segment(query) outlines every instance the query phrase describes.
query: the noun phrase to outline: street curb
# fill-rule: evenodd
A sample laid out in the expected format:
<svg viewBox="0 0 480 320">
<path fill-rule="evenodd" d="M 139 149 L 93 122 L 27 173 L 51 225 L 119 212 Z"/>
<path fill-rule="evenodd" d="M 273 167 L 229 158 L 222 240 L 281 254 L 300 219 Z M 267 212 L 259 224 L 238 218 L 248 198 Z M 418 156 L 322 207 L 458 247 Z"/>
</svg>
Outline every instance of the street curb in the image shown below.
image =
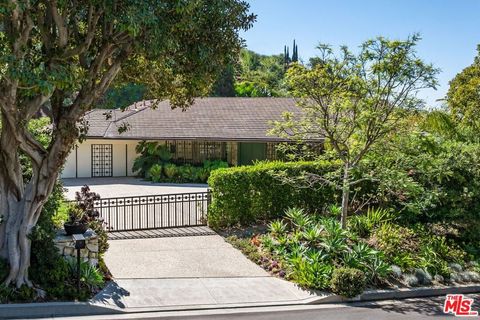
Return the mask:
<svg viewBox="0 0 480 320">
<path fill-rule="evenodd" d="M 6 304 L 0 304 L 0 319 L 31 318 L 44 318 L 53 317 L 72 316 L 95 315 L 108 315 L 125 313 L 122 311 L 114 308 L 102 307 L 98 305 L 87 302 L 46 302 L 44 303 L 28 303 Z"/>
<path fill-rule="evenodd" d="M 360 302 L 395 299 L 403 299 L 424 297 L 439 296 L 449 294 L 457 294 L 476 293 L 480 292 L 480 284 L 473 284 L 471 285 L 458 285 L 454 287 L 449 286 L 441 287 L 428 287 L 406 288 L 383 290 L 369 290 L 354 298 L 347 298 L 333 294 L 320 297 L 308 298 L 312 300 L 307 304 L 323 304 L 353 302 Z"/>
<path fill-rule="evenodd" d="M 472 285 L 459 285 L 455 287 L 439 287 L 435 288 L 427 287 L 394 289 L 390 290 L 373 290 L 367 291 L 357 297 L 349 299 L 333 294 L 326 294 L 318 291 L 322 296 L 296 300 L 284 301 L 277 301 L 257 303 L 247 303 L 204 305 L 192 305 L 138 308 L 120 308 L 87 302 L 56 302 L 36 303 L 14 304 L 0 304 L 0 319 L 37 318 L 59 317 L 97 315 L 108 315 L 178 311 L 210 310 L 261 307 L 290 306 L 329 304 L 356 302 L 363 302 L 396 299 L 401 299 L 447 295 L 445 294 L 476 293 L 480 292 L 480 284 Z"/>
</svg>

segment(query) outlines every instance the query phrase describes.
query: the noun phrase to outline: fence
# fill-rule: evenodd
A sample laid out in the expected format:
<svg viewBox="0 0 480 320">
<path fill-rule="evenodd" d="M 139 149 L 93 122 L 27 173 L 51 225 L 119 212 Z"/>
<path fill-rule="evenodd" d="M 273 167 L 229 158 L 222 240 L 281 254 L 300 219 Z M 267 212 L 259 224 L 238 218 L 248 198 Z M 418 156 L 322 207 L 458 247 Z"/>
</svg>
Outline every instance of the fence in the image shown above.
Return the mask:
<svg viewBox="0 0 480 320">
<path fill-rule="evenodd" d="M 107 228 L 109 232 L 122 231 L 130 231 L 191 226 L 204 226 L 207 222 L 207 211 L 210 200 L 210 192 L 197 192 L 195 193 L 188 193 L 136 196 L 112 198 L 103 198 L 94 202 L 94 206 L 107 224 Z"/>
</svg>

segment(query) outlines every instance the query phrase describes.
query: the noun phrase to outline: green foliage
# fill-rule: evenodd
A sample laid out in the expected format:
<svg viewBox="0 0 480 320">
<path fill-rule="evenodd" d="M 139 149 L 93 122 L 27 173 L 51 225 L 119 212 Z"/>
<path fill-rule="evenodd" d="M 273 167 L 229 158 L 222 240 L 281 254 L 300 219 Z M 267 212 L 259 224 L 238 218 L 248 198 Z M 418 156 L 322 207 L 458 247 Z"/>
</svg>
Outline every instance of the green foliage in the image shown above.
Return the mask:
<svg viewBox="0 0 480 320">
<path fill-rule="evenodd" d="M 390 276 L 390 267 L 385 261 L 383 253 L 370 247 L 367 243 L 360 241 L 350 233 L 342 228 L 337 220 L 333 218 L 327 218 L 316 215 L 307 214 L 302 210 L 295 208 L 291 208 L 286 211 L 285 219 L 273 221 L 269 226 L 269 233 L 261 238 L 261 247 L 266 254 L 279 261 L 286 267 L 287 278 L 305 287 L 317 289 L 326 289 L 330 287 L 333 270 L 342 267 L 353 268 L 361 270 L 364 284 L 361 288 L 364 288 L 366 282 L 370 284 L 381 284 Z"/>
<path fill-rule="evenodd" d="M 352 298 L 362 293 L 365 289 L 366 283 L 365 274 L 361 271 L 357 269 L 351 268 L 339 268 L 333 271 L 330 287 L 334 293 L 341 295 L 345 297 Z"/>
<path fill-rule="evenodd" d="M 61 202 L 58 208 L 54 213 L 52 217 L 52 222 L 55 228 L 59 229 L 63 228 L 63 224 L 68 220 L 70 207 L 71 207 L 71 203 L 65 202 Z"/>
<path fill-rule="evenodd" d="M 202 167 L 187 164 L 179 166 L 167 162 L 172 157 L 163 157 L 163 160 L 159 160 L 164 164 L 157 163 L 153 164 L 148 170 L 146 177 L 154 182 L 175 182 L 179 183 L 190 182 L 197 182 L 206 183 L 211 172 L 219 168 L 228 168 L 228 163 L 220 160 L 205 160 Z M 147 158 L 143 158 L 143 160 L 139 160 L 139 164 L 141 162 L 145 165 L 149 165 L 148 163 L 155 160 L 151 159 L 147 161 L 143 161 Z"/>
<path fill-rule="evenodd" d="M 357 54 L 342 46 L 338 55 L 327 45 L 319 45 L 320 54 L 315 63 L 309 67 L 293 63 L 288 69 L 286 77 L 291 94 L 297 99 L 297 104 L 302 111 L 300 115 L 292 112 L 284 112 L 282 121 L 275 121 L 269 134 L 299 142 L 303 142 L 315 140 L 324 141 L 324 159 L 338 159 L 343 165 L 335 178 L 317 177 L 317 181 L 334 185 L 342 190 L 342 227 L 346 227 L 348 208 L 351 203 L 349 199 L 351 189 L 364 179 L 373 179 L 370 173 L 357 170 L 361 162 L 374 146 L 391 133 L 399 128 L 402 121 L 409 111 L 418 109 L 423 104 L 415 97 L 418 91 L 425 88 L 436 88 L 436 76 L 439 70 L 419 59 L 416 49 L 420 36 L 414 35 L 403 41 L 391 40 L 381 37 L 366 41 L 361 46 Z M 311 182 L 313 175 L 305 177 Z"/>
<path fill-rule="evenodd" d="M 394 216 L 389 210 L 381 208 L 373 208 L 369 207 L 366 214 L 357 215 L 352 217 L 349 221 L 349 230 L 355 233 L 361 237 L 368 237 L 373 230 L 381 224 L 393 220 Z"/>
<path fill-rule="evenodd" d="M 169 163 L 164 166 L 164 171 L 165 175 L 168 179 L 172 179 L 176 178 L 179 173 L 179 169 L 178 168 L 175 164 Z"/>
<path fill-rule="evenodd" d="M 375 171 L 375 176 L 379 179 L 371 187 L 372 196 L 379 206 L 392 208 L 400 214 L 398 220 L 405 224 L 426 223 L 436 223 L 444 225 L 446 229 L 454 229 L 447 236 L 453 239 L 474 256 L 480 255 L 480 226 L 478 213 L 480 209 L 480 145 L 475 142 L 461 141 L 443 137 L 437 133 L 421 131 L 416 125 L 412 125 L 408 131 L 395 136 L 390 140 L 374 148 L 373 152 L 367 157 L 362 170 L 369 171 Z"/>
<path fill-rule="evenodd" d="M 29 271 L 32 281 L 47 292 L 47 298 L 54 299 L 70 299 L 75 297 L 75 292 L 67 290 L 73 284 L 69 281 L 71 276 L 68 271 L 68 267 L 64 259 L 59 253 L 53 242 L 56 232 L 55 226 L 52 219 L 64 202 L 63 189 L 60 183 L 57 183 L 47 202 L 44 206 L 38 222 L 30 236 L 32 245 L 31 256 L 31 266 Z"/>
<path fill-rule="evenodd" d="M 3 282 L 8 275 L 8 270 L 9 270 L 7 261 L 5 259 L 1 258 L 0 259 L 0 283 L 4 283 Z"/>
<path fill-rule="evenodd" d="M 193 166 L 189 164 L 184 165 L 179 168 L 180 177 L 185 181 L 195 181 L 197 177 L 197 169 Z"/>
<path fill-rule="evenodd" d="M 480 87 L 480 44 L 477 49 L 478 52 L 472 64 L 464 69 L 451 80 L 449 89 L 447 93 L 447 105 L 451 115 L 455 121 L 477 133 L 480 126 L 480 122 L 478 118 L 478 114 L 480 111 L 480 97 L 479 93 Z"/>
<path fill-rule="evenodd" d="M 234 86 L 236 96 L 245 97 L 285 96 L 287 92 L 284 80 L 285 71 L 283 57 L 282 55 L 273 55 L 269 56 L 261 55 L 249 50 L 243 49 L 240 53 L 240 60 L 237 69 L 237 81 Z"/>
<path fill-rule="evenodd" d="M 162 178 L 162 165 L 158 164 L 154 164 L 150 169 L 149 168 L 148 175 L 153 182 L 160 182 Z"/>
<path fill-rule="evenodd" d="M 145 178 L 150 178 L 149 171 L 152 166 L 166 164 L 172 158 L 172 154 L 168 148 L 165 144 L 158 144 L 158 142 L 152 142 L 142 141 L 136 145 L 136 151 L 139 155 L 134 161 L 132 171 L 137 172 L 141 176 Z"/>
<path fill-rule="evenodd" d="M 80 281 L 85 285 L 91 290 L 99 289 L 104 283 L 103 276 L 96 267 L 91 265 L 88 261 L 80 261 Z M 77 273 L 77 263 L 76 259 L 72 258 L 67 260 L 66 259 L 71 276 L 72 275 L 73 279 Z"/>
<path fill-rule="evenodd" d="M 83 223 L 85 215 L 84 216 L 84 211 L 75 204 L 73 203 L 68 203 L 70 204 L 66 204 L 66 210 L 67 218 L 64 222 L 71 224 L 76 224 Z"/>
<path fill-rule="evenodd" d="M 315 289 L 324 289 L 328 288 L 332 272 L 334 268 L 330 265 L 322 263 L 316 256 L 310 257 L 303 257 L 302 257 L 290 260 L 290 262 L 293 270 L 290 274 L 290 279 L 304 287 Z"/>
<path fill-rule="evenodd" d="M 108 244 L 107 225 L 95 207 L 95 201 L 100 199 L 100 195 L 94 192 L 91 192 L 89 187 L 86 185 L 81 188 L 80 192 L 76 192 L 75 200 L 77 201 L 76 206 L 80 208 L 83 213 L 82 222 L 87 223 L 89 228 L 93 230 L 97 234 L 98 238 L 99 253 L 99 257 L 102 258 L 103 254 L 107 251 L 109 246 Z"/>
<path fill-rule="evenodd" d="M 211 171 L 222 168 L 228 168 L 229 166 L 227 162 L 220 160 L 205 160 L 203 164 L 203 167 L 208 170 Z"/>
<path fill-rule="evenodd" d="M 432 234 L 431 231 L 424 228 L 420 225 L 414 226 L 414 228 L 408 228 L 389 223 L 385 223 L 378 228 L 373 234 L 370 240 L 377 248 L 385 253 L 385 257 L 388 262 L 398 266 L 407 272 L 411 272 L 417 269 L 423 269 L 434 275 L 438 274 L 449 277 L 450 272 L 448 268 L 448 263 L 465 263 L 466 255 L 453 241 L 450 241 L 443 236 Z"/>
<path fill-rule="evenodd" d="M 96 106 L 96 108 L 109 109 L 122 109 L 127 107 L 131 105 L 136 102 L 143 100 L 144 97 L 147 90 L 145 86 L 143 85 L 131 83 L 127 83 L 122 85 L 114 87 L 109 88 L 105 94 L 100 102 Z"/>
<path fill-rule="evenodd" d="M 276 173 L 283 173 L 290 177 L 296 177 L 307 172 L 319 174 L 330 171 L 336 167 L 336 163 L 320 161 L 317 162 L 297 162 L 293 163 L 277 162 L 260 162 L 252 166 L 237 167 L 225 169 L 220 169 L 213 171 L 208 181 L 210 187 L 212 191 L 212 202 L 209 208 L 209 224 L 213 227 L 222 227 L 240 224 L 247 225 L 259 220 L 267 220 L 281 216 L 286 209 L 294 206 L 303 208 L 310 212 L 320 212 L 326 204 L 331 202 L 339 192 L 328 186 L 320 186 L 314 190 L 298 188 L 292 185 L 283 183 L 276 177 Z"/>
</svg>

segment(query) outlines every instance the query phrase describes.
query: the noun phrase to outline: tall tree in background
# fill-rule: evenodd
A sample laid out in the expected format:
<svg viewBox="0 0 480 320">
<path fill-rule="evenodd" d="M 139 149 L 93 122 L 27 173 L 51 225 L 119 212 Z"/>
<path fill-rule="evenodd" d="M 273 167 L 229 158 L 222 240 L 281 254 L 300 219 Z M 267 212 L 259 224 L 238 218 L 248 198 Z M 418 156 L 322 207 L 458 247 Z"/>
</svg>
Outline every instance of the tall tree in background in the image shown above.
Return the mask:
<svg viewBox="0 0 480 320">
<path fill-rule="evenodd" d="M 290 65 L 291 63 L 298 62 L 298 46 L 296 45 L 295 38 L 293 41 L 292 53 L 292 57 L 290 59 L 289 51 L 289 47 L 285 45 L 284 48 L 284 70 L 286 71 Z"/>
<path fill-rule="evenodd" d="M 337 57 L 329 46 L 319 45 L 320 55 L 311 69 L 295 63 L 287 71 L 287 81 L 303 112 L 301 116 L 285 112 L 283 121 L 276 122 L 272 134 L 297 141 L 324 140 L 327 157 L 338 159 L 342 164 L 338 174 L 328 177 L 312 174 L 305 177 L 309 183 L 327 183 L 341 190 L 342 196 L 342 210 L 341 221 L 342 227 L 346 228 L 350 189 L 368 177 L 355 177 L 352 173 L 372 147 L 396 128 L 407 111 L 420 107 L 421 103 L 414 95 L 422 88 L 435 87 L 437 70 L 417 57 L 415 48 L 420 37 L 415 35 L 404 41 L 391 41 L 383 38 L 367 41 L 362 45 L 359 53 L 355 55 L 345 47 L 341 47 L 341 54 Z"/>
<path fill-rule="evenodd" d="M 450 82 L 450 86 L 447 95 L 447 106 L 454 120 L 470 129 L 477 134 L 480 127 L 480 54 L 480 44 L 477 48 L 477 54 L 472 65 L 468 66 L 455 76 Z"/>
<path fill-rule="evenodd" d="M 236 95 L 239 96 L 257 97 L 262 96 L 283 96 L 287 93 L 284 86 L 284 78 L 283 55 L 261 55 L 249 50 L 243 49 L 241 52 L 237 70 L 235 86 Z"/>
<path fill-rule="evenodd" d="M 193 101 L 193 97 L 207 94 L 214 79 L 224 66 L 235 59 L 242 43 L 237 32 L 249 28 L 256 17 L 248 13 L 249 4 L 239 0 L 212 1 L 208 0 L 175 1 L 131 0 L 105 1 L 8 0 L 0 2 L 0 111 L 1 115 L 0 152 L 0 255 L 8 260 L 10 271 L 4 284 L 31 285 L 28 275 L 31 245 L 28 236 L 38 220 L 42 207 L 48 198 L 68 154 L 85 127 L 76 128 L 82 117 L 105 92 L 117 76 L 119 82 L 146 84 L 147 95 L 160 99 L 169 98 L 173 106 L 186 107 Z M 30 134 L 27 128 L 29 121 L 46 103 L 51 106 L 52 138 L 46 148 Z M 24 154 L 31 163 L 32 171 L 31 178 L 23 182 L 20 154 Z"/>
</svg>

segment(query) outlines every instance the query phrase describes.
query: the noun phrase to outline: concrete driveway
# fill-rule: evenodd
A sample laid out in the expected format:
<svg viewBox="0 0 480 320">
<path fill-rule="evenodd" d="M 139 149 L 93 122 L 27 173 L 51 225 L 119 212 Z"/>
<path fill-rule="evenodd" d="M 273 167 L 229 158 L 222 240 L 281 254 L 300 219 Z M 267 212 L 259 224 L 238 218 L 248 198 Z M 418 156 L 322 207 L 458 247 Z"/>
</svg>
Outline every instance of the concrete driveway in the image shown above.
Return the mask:
<svg viewBox="0 0 480 320">
<path fill-rule="evenodd" d="M 109 241 L 110 247 L 105 256 L 105 262 L 116 279 L 163 278 L 233 277 L 247 277 L 268 276 L 267 272 L 249 260 L 239 251 L 234 248 L 221 237 L 211 231 L 212 235 L 198 236 L 165 237 L 145 239 L 130 239 Z"/>
<path fill-rule="evenodd" d="M 312 292 L 306 291 L 287 281 L 271 276 L 264 270 L 249 260 L 240 252 L 227 243 L 217 234 L 203 236 L 193 236 L 116 240 L 109 241 L 110 248 L 105 255 L 105 262 L 115 279 L 93 299 L 93 304 L 124 309 L 144 310 L 178 308 L 216 308 L 238 306 L 302 303 L 316 297 Z"/>
<path fill-rule="evenodd" d="M 163 194 L 187 193 L 194 192 L 205 192 L 209 186 L 205 184 L 184 184 L 162 183 L 154 183 L 137 178 L 129 177 L 115 177 L 111 178 L 71 178 L 62 180 L 64 186 L 67 190 L 66 195 L 67 199 L 75 199 L 75 192 L 80 190 L 82 186 L 89 185 L 91 190 L 99 194 L 103 198 L 121 197 L 130 196 L 156 195 Z"/>
</svg>

